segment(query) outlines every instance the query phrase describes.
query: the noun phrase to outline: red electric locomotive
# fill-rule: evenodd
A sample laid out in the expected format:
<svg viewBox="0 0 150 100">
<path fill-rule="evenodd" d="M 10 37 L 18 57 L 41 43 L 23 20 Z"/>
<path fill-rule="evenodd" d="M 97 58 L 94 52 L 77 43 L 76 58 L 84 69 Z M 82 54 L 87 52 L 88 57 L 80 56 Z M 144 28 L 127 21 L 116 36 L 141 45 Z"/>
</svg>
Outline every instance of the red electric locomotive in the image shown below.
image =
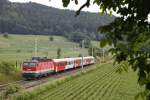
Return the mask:
<svg viewBox="0 0 150 100">
<path fill-rule="evenodd" d="M 50 59 L 37 57 L 33 57 L 32 59 L 24 61 L 23 64 L 23 77 L 26 78 L 37 78 L 42 76 L 46 76 L 52 73 L 54 73 L 62 71 L 69 69 L 72 69 L 73 68 L 82 66 L 82 57 L 71 58 L 55 59 Z M 94 57 L 88 56 L 90 57 L 83 57 L 83 65 L 87 65 L 96 63 L 94 61 Z"/>
<path fill-rule="evenodd" d="M 38 78 L 39 76 L 46 75 L 51 74 L 49 73 L 54 72 L 54 65 L 51 59 L 44 58 L 34 57 L 32 59 L 24 61 L 23 64 L 23 77 L 28 78 Z"/>
</svg>

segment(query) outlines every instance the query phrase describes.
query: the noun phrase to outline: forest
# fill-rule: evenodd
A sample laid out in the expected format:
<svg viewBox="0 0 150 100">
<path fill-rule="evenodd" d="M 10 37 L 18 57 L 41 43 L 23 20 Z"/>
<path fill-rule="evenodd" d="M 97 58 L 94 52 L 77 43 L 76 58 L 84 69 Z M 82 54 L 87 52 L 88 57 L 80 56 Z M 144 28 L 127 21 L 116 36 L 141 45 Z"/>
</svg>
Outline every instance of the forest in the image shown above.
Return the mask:
<svg viewBox="0 0 150 100">
<path fill-rule="evenodd" d="M 64 36 L 73 41 L 78 42 L 82 40 L 83 38 L 89 40 L 89 39 L 100 40 L 102 37 L 102 35 L 96 31 L 98 27 L 106 25 L 111 22 L 115 19 L 115 16 L 105 15 L 101 15 L 98 13 L 81 12 L 80 16 L 75 17 L 75 11 L 67 10 L 62 10 L 55 8 L 50 7 L 35 3 L 31 2 L 27 3 L 13 3 L 6 0 L 1 0 L 0 7 L 0 33 L 22 34 L 33 34 L 52 35 L 59 35 Z"/>
</svg>

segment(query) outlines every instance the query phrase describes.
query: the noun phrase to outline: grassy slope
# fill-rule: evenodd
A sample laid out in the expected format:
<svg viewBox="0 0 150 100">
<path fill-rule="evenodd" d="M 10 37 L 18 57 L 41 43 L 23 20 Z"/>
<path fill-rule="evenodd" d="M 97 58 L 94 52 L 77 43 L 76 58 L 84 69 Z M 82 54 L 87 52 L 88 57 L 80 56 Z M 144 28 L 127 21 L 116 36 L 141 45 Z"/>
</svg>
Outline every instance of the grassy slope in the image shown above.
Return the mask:
<svg viewBox="0 0 150 100">
<path fill-rule="evenodd" d="M 34 50 L 35 40 L 35 36 L 33 35 L 9 35 L 9 37 L 8 38 L 4 38 L 3 35 L 0 35 L 0 62 L 4 61 L 15 64 L 16 60 L 18 63 L 19 61 L 18 66 L 20 66 L 21 62 L 26 59 L 31 58 L 29 57 L 34 56 Z M 37 36 L 38 38 L 38 56 L 47 56 L 47 54 L 49 58 L 56 58 L 57 56 L 57 49 L 60 48 L 61 48 L 62 52 L 62 57 L 69 57 L 78 56 L 82 51 L 86 56 L 87 54 L 87 50 L 85 49 L 82 50 L 80 49 L 78 44 L 71 42 L 64 38 L 59 36 L 54 36 L 54 41 L 49 41 L 49 36 Z M 20 79 L 21 74 L 19 70 L 16 74 L 7 75 L 7 73 L 1 73 L 0 71 L 0 83 L 5 83 L 14 81 Z M 4 70 L 0 65 L 0 70 L 4 71 L 2 70 Z M 18 76 L 19 74 L 19 78 Z"/>
<path fill-rule="evenodd" d="M 134 96 L 139 92 L 142 91 L 142 87 L 141 89 L 137 84 L 137 77 L 136 73 L 132 72 L 131 70 L 127 73 L 119 74 L 115 72 L 116 67 L 112 67 L 112 64 L 107 64 L 100 66 L 99 64 L 96 69 L 79 77 L 77 77 L 73 79 L 68 80 L 64 83 L 59 84 L 58 86 L 54 86 L 53 88 L 44 88 L 47 90 L 39 91 L 31 91 L 32 96 L 31 97 L 27 98 L 29 97 L 23 93 L 24 97 L 22 96 L 21 98 L 25 100 L 29 100 L 27 99 L 33 100 L 134 100 Z M 20 100 L 19 98 L 16 100 Z"/>
<path fill-rule="evenodd" d="M 9 35 L 9 37 L 8 39 L 3 37 L 4 36 L 0 35 L 0 61 L 10 61 L 14 62 L 17 61 L 21 61 L 28 58 L 32 56 L 34 56 L 34 50 L 35 36 L 33 35 Z M 70 42 L 66 39 L 62 37 L 58 36 L 54 36 L 54 41 L 49 41 L 49 36 L 37 36 L 38 38 L 38 56 L 47 56 L 47 54 L 49 58 L 56 58 L 57 54 L 57 49 L 60 48 L 62 49 L 62 57 L 68 57 L 77 56 L 82 52 L 86 55 L 87 55 L 87 51 L 86 49 L 82 50 L 80 49 L 78 44 L 71 42 Z"/>
</svg>

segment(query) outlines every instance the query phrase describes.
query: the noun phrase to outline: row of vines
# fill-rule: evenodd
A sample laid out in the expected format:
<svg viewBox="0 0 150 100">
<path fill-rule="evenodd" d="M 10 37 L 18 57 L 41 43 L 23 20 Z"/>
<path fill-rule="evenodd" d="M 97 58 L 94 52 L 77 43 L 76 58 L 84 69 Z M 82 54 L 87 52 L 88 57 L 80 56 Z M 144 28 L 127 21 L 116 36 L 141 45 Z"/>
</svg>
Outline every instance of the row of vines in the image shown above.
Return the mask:
<svg viewBox="0 0 150 100">
<path fill-rule="evenodd" d="M 74 79 L 67 80 L 67 81 L 52 88 L 48 88 L 44 91 L 38 92 L 38 95 L 34 96 L 32 96 L 31 100 L 134 100 L 135 95 L 143 89 L 139 87 L 137 83 L 137 78 L 136 74 L 129 70 L 129 72 L 127 73 L 120 74 L 116 73 L 117 65 L 116 67 L 112 67 L 112 64 L 105 64 L 101 66 L 97 66 L 93 71 L 84 74 L 79 77 L 75 77 Z M 17 96 L 16 100 L 18 98 Z"/>
</svg>

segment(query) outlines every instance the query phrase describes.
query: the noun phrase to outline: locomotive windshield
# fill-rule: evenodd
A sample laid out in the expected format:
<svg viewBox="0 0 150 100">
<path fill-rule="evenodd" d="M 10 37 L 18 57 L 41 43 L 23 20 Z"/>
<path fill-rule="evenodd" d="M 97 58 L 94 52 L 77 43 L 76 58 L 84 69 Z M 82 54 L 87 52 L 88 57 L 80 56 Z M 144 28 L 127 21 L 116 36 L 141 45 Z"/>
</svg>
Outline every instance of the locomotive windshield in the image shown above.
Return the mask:
<svg viewBox="0 0 150 100">
<path fill-rule="evenodd" d="M 36 63 L 34 62 L 25 62 L 24 61 L 23 66 L 31 67 L 35 67 L 36 65 Z"/>
</svg>

